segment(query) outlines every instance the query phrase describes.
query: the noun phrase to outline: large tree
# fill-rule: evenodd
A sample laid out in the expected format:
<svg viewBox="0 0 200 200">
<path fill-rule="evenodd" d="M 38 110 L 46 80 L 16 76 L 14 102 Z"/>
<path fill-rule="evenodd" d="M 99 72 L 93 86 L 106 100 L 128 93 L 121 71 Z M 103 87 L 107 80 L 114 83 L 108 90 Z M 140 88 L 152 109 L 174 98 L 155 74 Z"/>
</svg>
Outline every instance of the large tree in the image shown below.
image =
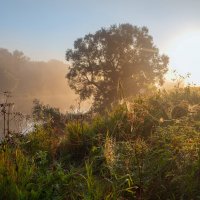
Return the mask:
<svg viewBox="0 0 200 200">
<path fill-rule="evenodd" d="M 139 27 L 128 24 L 122 24 L 118 26 L 114 25 L 107 28 L 103 28 L 94 34 L 88 34 L 81 38 L 77 39 L 74 43 L 74 49 L 68 49 L 66 53 L 66 59 L 70 64 L 69 70 L 66 76 L 68 79 L 70 87 L 78 94 L 82 100 L 93 98 L 93 108 L 100 109 L 110 106 L 112 102 L 117 101 L 122 90 L 124 97 L 128 97 L 148 88 L 148 87 L 156 84 L 157 83 L 162 84 L 163 80 L 163 75 L 167 72 L 168 64 L 168 57 L 164 55 L 160 55 L 158 48 L 154 45 L 152 37 L 150 36 L 146 27 Z"/>
</svg>

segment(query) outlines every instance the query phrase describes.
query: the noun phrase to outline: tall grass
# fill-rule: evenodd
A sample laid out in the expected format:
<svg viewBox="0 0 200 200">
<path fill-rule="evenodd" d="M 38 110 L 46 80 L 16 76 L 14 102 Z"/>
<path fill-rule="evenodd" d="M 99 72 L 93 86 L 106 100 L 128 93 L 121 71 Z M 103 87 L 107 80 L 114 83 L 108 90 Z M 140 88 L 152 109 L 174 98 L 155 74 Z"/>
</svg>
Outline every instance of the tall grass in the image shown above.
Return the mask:
<svg viewBox="0 0 200 200">
<path fill-rule="evenodd" d="M 0 199 L 12 200 L 15 199 L 59 199 L 76 200 L 80 199 L 89 200 L 144 200 L 177 199 L 200 199 L 200 115 L 199 108 L 200 100 L 199 89 L 195 88 L 187 88 L 169 92 L 158 92 L 151 96 L 144 97 L 139 96 L 121 105 L 116 106 L 111 110 L 103 115 L 98 115 L 90 119 L 84 120 L 84 115 L 81 120 L 69 120 L 62 130 L 63 134 L 59 135 L 52 125 L 47 123 L 36 127 L 32 132 L 25 136 L 15 137 L 12 142 L 8 141 L 3 142 L 0 146 Z"/>
</svg>

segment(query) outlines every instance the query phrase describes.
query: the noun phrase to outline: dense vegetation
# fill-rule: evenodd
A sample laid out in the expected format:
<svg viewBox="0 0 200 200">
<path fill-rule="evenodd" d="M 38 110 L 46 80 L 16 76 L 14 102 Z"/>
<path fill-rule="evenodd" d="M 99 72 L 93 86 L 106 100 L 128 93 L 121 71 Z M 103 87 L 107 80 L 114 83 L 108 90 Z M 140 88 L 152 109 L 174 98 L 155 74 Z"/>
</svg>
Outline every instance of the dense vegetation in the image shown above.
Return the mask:
<svg viewBox="0 0 200 200">
<path fill-rule="evenodd" d="M 182 89 L 178 88 L 170 92 L 160 91 L 148 96 L 138 96 L 133 99 L 125 100 L 111 110 L 102 115 L 68 114 L 64 117 L 58 110 L 42 105 L 35 101 L 34 114 L 41 123 L 35 126 L 33 131 L 26 135 L 14 136 L 8 140 L 3 141 L 0 147 L 0 198 L 9 200 L 18 199 L 41 199 L 95 200 L 128 199 L 145 200 L 168 199 L 200 199 L 200 89 L 187 87 Z"/>
</svg>

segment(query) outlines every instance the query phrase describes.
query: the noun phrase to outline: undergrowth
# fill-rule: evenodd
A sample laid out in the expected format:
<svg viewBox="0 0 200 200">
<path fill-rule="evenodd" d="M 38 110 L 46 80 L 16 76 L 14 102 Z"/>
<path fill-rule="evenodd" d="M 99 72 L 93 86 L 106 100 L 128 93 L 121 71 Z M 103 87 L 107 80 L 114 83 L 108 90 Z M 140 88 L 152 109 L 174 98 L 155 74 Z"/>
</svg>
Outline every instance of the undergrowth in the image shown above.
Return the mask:
<svg viewBox="0 0 200 200">
<path fill-rule="evenodd" d="M 76 200 L 80 199 L 87 200 L 129 200 L 191 199 L 200 199 L 200 93 L 198 88 L 190 88 L 188 87 L 170 92 L 158 92 L 153 95 L 146 97 L 139 96 L 131 100 L 122 103 L 103 115 L 99 115 L 93 116 L 90 120 L 84 119 L 84 115 L 79 118 L 67 120 L 66 124 L 55 128 L 53 123 L 46 123 L 35 126 L 33 131 L 25 135 L 19 137 L 15 137 L 12 141 L 3 140 L 0 146 L 0 199 L 13 200 L 59 199 Z"/>
</svg>

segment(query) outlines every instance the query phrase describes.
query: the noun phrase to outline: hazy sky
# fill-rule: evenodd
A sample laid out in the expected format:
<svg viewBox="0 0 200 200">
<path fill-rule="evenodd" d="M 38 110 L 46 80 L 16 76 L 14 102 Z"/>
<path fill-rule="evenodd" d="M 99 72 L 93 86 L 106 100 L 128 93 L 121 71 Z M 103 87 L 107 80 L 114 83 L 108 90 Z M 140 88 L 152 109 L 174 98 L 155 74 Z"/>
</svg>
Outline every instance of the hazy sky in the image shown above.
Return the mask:
<svg viewBox="0 0 200 200">
<path fill-rule="evenodd" d="M 199 54 L 200 40 L 200 0 L 108 0 L 0 0 L 0 47 L 6 48 L 10 50 L 18 49 L 22 51 L 33 60 L 41 60 L 58 59 L 64 61 L 66 48 L 73 48 L 73 41 L 82 36 L 90 32 L 94 32 L 102 27 L 107 27 L 113 24 L 128 23 L 135 25 L 148 27 L 156 45 L 162 52 L 167 54 L 171 59 L 170 64 L 182 74 L 192 72 L 192 80 L 200 84 L 200 58 Z"/>
</svg>

